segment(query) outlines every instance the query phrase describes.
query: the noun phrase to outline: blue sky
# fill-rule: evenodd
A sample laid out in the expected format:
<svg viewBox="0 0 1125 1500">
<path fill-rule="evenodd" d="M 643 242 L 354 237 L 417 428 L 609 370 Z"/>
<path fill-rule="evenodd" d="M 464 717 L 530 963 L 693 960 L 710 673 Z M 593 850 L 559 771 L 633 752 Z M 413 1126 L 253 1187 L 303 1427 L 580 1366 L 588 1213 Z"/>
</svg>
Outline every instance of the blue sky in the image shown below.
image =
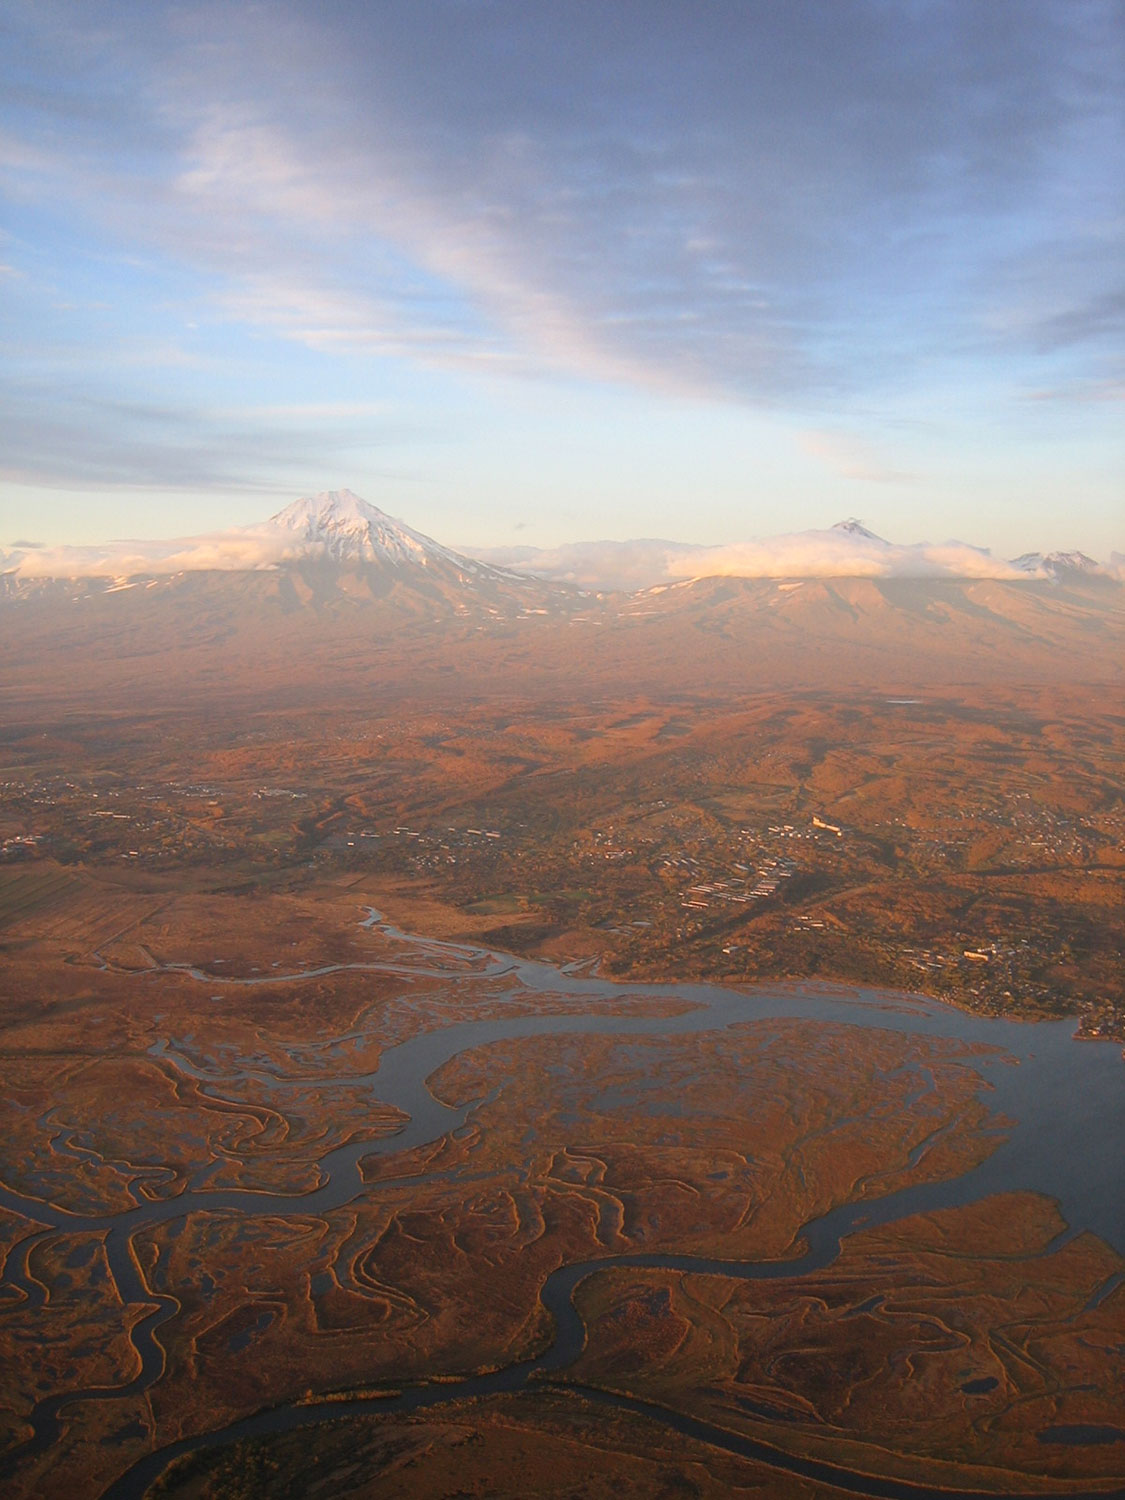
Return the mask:
<svg viewBox="0 0 1125 1500">
<path fill-rule="evenodd" d="M 551 545 L 582 538 L 656 535 L 711 544 L 823 525 L 852 514 L 897 540 L 963 538 L 1004 552 L 1074 545 L 1102 557 L 1124 546 L 1121 340 L 1125 309 L 1122 173 L 1125 6 L 1115 0 L 550 0 L 319 0 L 319 4 L 2 0 L 0 448 L 0 544 L 183 534 L 257 520 L 304 491 L 346 487 L 450 543 Z"/>
</svg>

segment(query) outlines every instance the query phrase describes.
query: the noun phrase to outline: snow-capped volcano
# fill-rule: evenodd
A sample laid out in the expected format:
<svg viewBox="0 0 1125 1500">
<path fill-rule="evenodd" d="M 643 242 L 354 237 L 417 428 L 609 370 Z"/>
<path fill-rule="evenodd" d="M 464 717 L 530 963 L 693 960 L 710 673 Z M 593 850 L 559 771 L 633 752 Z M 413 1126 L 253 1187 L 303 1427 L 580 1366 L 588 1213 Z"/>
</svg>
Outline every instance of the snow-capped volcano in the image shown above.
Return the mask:
<svg viewBox="0 0 1125 1500">
<path fill-rule="evenodd" d="M 0 571 L 19 578 L 137 577 L 208 571 L 259 571 L 308 562 L 444 571 L 463 580 L 491 575 L 497 578 L 510 576 L 450 550 L 346 490 L 323 492 L 296 500 L 264 522 L 191 537 L 157 541 L 122 540 L 91 546 L 27 547 L 19 544 L 7 553 L 0 553 Z"/>
<path fill-rule="evenodd" d="M 8 660 L 68 661 L 83 653 L 97 675 L 120 661 L 129 692 L 140 663 L 198 661 L 208 687 L 271 661 L 280 690 L 299 682 L 319 690 L 321 673 L 401 673 L 414 648 L 455 653 L 439 667 L 442 690 L 454 690 L 458 659 L 512 671 L 521 691 L 587 659 L 595 671 L 607 653 L 629 677 L 650 668 L 686 683 L 730 656 L 735 681 L 758 682 L 764 661 L 786 681 L 802 680 L 806 659 L 830 658 L 847 674 L 862 657 L 882 676 L 895 661 L 910 675 L 922 663 L 1015 661 L 1025 649 L 1075 669 L 1096 631 L 1115 643 L 1124 618 L 1113 570 L 1093 569 L 1082 555 L 1025 556 L 1014 565 L 961 542 L 899 544 L 875 535 L 858 521 L 715 547 L 648 539 L 571 544 L 549 552 L 527 547 L 475 557 L 443 546 L 344 489 L 303 497 L 259 523 L 175 540 L 48 548 L 22 542 L 0 557 L 0 636 Z M 163 665 L 152 683 L 164 691 Z"/>
<path fill-rule="evenodd" d="M 547 595 L 560 588 L 624 592 L 717 577 L 752 579 L 867 578 L 1035 580 L 1082 587 L 1119 575 L 1078 552 L 1026 553 L 1011 563 L 961 541 L 892 543 L 851 517 L 829 527 L 716 545 L 650 539 L 569 543 L 551 550 L 527 546 L 473 549 L 470 555 L 444 546 L 344 488 L 302 497 L 261 523 L 167 541 L 122 541 L 82 547 L 41 547 L 21 543 L 0 554 L 0 571 L 9 589 L 34 580 L 107 579 L 119 588 L 131 580 L 201 573 L 320 571 L 363 575 L 365 588 L 385 597 L 392 590 L 410 589 L 429 595 L 439 590 L 456 613 L 489 595 L 486 607 L 503 605 L 502 595 L 527 601 L 529 589 Z"/>
<path fill-rule="evenodd" d="M 270 518 L 262 530 L 278 533 L 287 556 L 304 555 L 323 557 L 339 563 L 356 562 L 428 565 L 435 558 L 464 565 L 467 561 L 364 500 L 346 488 L 300 498 Z"/>
<path fill-rule="evenodd" d="M 571 592 L 468 557 L 443 546 L 345 489 L 302 497 L 260 524 L 168 541 L 123 541 L 90 547 L 16 548 L 0 557 L 4 593 L 16 598 L 34 588 L 64 587 L 64 581 L 89 580 L 88 590 L 116 593 L 164 581 L 196 586 L 208 577 L 220 588 L 222 575 L 242 574 L 239 586 L 244 593 L 253 574 L 256 594 L 264 588 L 288 607 L 337 608 L 342 600 L 374 599 L 393 606 L 398 616 L 435 619 L 471 615 L 506 618 L 526 610 L 565 606 Z"/>
</svg>

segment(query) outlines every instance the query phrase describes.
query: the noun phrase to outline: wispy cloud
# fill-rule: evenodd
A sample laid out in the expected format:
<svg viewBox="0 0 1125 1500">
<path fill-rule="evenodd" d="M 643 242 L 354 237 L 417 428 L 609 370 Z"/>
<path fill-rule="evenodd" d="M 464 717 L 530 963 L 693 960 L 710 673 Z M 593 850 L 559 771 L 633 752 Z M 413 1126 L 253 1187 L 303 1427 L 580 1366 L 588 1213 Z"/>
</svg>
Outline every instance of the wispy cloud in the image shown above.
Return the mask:
<svg viewBox="0 0 1125 1500">
<path fill-rule="evenodd" d="M 991 556 L 987 551 L 954 541 L 941 544 L 892 544 L 855 527 L 838 527 L 711 547 L 657 540 L 609 541 L 572 544 L 555 549 L 515 548 L 467 549 L 475 558 L 547 579 L 602 590 L 635 590 L 698 578 L 722 576 L 757 578 L 869 577 L 1027 579 L 1028 572 Z M 306 554 L 308 544 L 291 530 L 267 523 L 168 541 L 118 541 L 91 547 L 37 547 L 23 543 L 0 555 L 0 569 L 24 578 L 153 575 L 212 569 L 229 571 L 269 569 Z"/>
<path fill-rule="evenodd" d="M 1028 574 L 985 550 L 961 542 L 894 544 L 863 532 L 834 527 L 717 546 L 705 546 L 654 540 L 589 542 L 542 550 L 529 547 L 477 549 L 472 554 L 498 566 L 510 566 L 542 577 L 596 589 L 638 589 L 696 578 L 722 576 L 750 578 L 878 577 L 1027 579 Z"/>
<path fill-rule="evenodd" d="M 1018 8 L 964 0 L 888 5 L 882 0 L 716 0 L 632 6 L 529 6 L 521 0 L 427 0 L 427 5 L 150 3 L 146 0 L 44 0 L 14 8 L 0 178 L 29 235 L 3 256 L 27 281 L 28 326 L 46 327 L 42 343 L 22 338 L 21 371 L 58 377 L 59 399 L 13 467 L 30 480 L 83 471 L 125 483 L 160 469 L 161 444 L 148 446 L 128 416 L 93 435 L 74 416 L 72 347 L 99 355 L 98 387 L 123 397 L 145 387 L 126 356 L 141 322 L 203 324 L 214 347 L 255 343 L 254 379 L 296 405 L 309 372 L 330 371 L 362 394 L 401 371 L 474 382 L 575 380 L 778 413 L 833 476 L 870 484 L 907 483 L 918 463 L 887 452 L 862 413 L 944 389 L 1000 391 L 1012 420 L 1035 426 L 1026 390 L 1064 390 L 1111 379 L 1109 343 L 1120 335 L 1122 215 L 1116 157 L 1122 110 L 1114 0 L 1024 0 Z M 293 448 L 265 419 L 256 435 L 197 417 L 205 401 L 169 357 L 152 402 L 182 408 L 194 422 L 198 482 L 248 472 L 239 453 L 288 478 L 317 448 L 311 429 Z M 192 469 L 191 456 L 172 440 L 165 448 L 168 483 Z M 337 435 L 326 425 L 319 462 L 330 462 Z"/>
<path fill-rule="evenodd" d="M 1008 579 L 1028 576 L 1003 560 L 992 557 L 988 551 L 955 541 L 943 543 L 892 544 L 875 539 L 857 541 L 830 530 L 800 533 L 722 547 L 706 548 L 694 555 L 677 560 L 669 570 L 672 577 L 724 576 L 777 578 L 834 577 L 985 578 Z"/>
<path fill-rule="evenodd" d="M 263 326 L 321 352 L 363 353 L 372 356 L 446 367 L 486 362 L 514 364 L 510 351 L 479 335 L 474 337 L 456 325 L 420 311 L 410 318 L 404 298 L 379 298 L 350 290 L 329 287 L 297 272 L 281 274 L 264 272 L 244 275 L 232 289 L 216 298 L 225 315 L 246 323 Z"/>
<path fill-rule="evenodd" d="M 919 7 L 714 4 L 686 15 L 679 5 L 655 7 L 636 28 L 597 8 L 550 14 L 505 2 L 478 8 L 437 0 L 423 10 L 358 7 L 336 18 L 295 4 L 236 11 L 183 8 L 175 16 L 94 4 L 48 9 L 41 33 L 128 33 L 125 56 L 140 80 L 135 114 L 148 112 L 161 153 L 149 163 L 121 151 L 121 102 L 111 97 L 84 150 L 68 164 L 37 141 L 13 138 L 8 153 L 18 171 L 48 179 L 95 213 L 98 193 L 136 236 L 223 274 L 227 314 L 270 322 L 287 336 L 422 360 L 442 357 L 442 341 L 411 286 L 410 266 L 446 284 L 445 340 L 459 360 L 472 350 L 493 361 L 499 349 L 587 375 L 771 399 L 852 386 L 871 366 L 840 358 L 841 335 L 895 356 L 902 376 L 918 354 L 966 331 L 964 289 L 1002 267 L 1008 281 L 1050 230 L 1054 198 L 1075 189 L 1054 176 L 1068 133 L 1098 147 L 1112 129 L 1112 76 L 1098 49 L 1112 25 L 1109 7 L 1028 0 L 1015 27 L 1002 9 L 955 0 Z M 1083 285 L 1034 335 L 1054 341 L 1080 339 L 1110 315 L 1114 290 Z M 1096 231 L 1073 217 L 1071 254 L 1053 261 L 1065 268 Z M 896 332 L 884 314 L 911 308 Z"/>
<path fill-rule="evenodd" d="M 832 471 L 846 478 L 877 483 L 908 484 L 914 482 L 916 476 L 897 468 L 880 453 L 871 441 L 854 435 L 828 430 L 809 430 L 798 435 L 801 447 L 812 456 L 822 462 Z"/>
<path fill-rule="evenodd" d="M 380 434 L 401 432 L 401 424 L 385 412 L 356 408 L 307 410 L 305 418 L 290 409 L 190 408 L 92 396 L 78 386 L 65 390 L 0 380 L 0 477 L 9 483 L 40 482 L 62 487 L 133 487 L 277 491 L 269 476 L 278 471 L 306 473 L 314 484 L 319 477 L 328 444 L 338 453 L 378 441 Z"/>
</svg>

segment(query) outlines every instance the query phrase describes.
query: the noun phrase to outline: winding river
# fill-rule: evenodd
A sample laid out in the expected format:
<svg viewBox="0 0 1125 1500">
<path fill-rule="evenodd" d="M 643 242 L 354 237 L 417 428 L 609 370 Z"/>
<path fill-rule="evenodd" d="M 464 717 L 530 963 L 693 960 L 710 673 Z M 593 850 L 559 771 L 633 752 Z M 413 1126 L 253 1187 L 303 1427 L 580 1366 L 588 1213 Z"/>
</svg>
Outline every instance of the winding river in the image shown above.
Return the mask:
<svg viewBox="0 0 1125 1500">
<path fill-rule="evenodd" d="M 409 1117 L 397 1134 L 336 1147 L 319 1158 L 319 1184 L 299 1195 L 207 1187 L 204 1167 L 181 1195 L 112 1213 L 82 1215 L 0 1186 L 0 1204 L 42 1227 L 10 1252 L 1 1279 L 42 1303 L 43 1290 L 28 1274 L 29 1251 L 43 1236 L 60 1230 L 105 1232 L 109 1267 L 123 1303 L 153 1307 L 131 1332 L 140 1371 L 124 1386 L 63 1392 L 38 1402 L 31 1416 L 32 1436 L 1 1463 L 0 1478 L 59 1439 L 62 1409 L 75 1400 L 118 1400 L 149 1388 L 164 1372 L 165 1355 L 156 1331 L 178 1310 L 176 1301 L 150 1292 L 131 1253 L 137 1231 L 196 1212 L 221 1210 L 247 1216 L 325 1213 L 379 1187 L 363 1180 L 361 1162 L 372 1155 L 401 1153 L 464 1126 L 475 1103 L 449 1107 L 430 1093 L 426 1079 L 467 1049 L 511 1039 L 569 1033 L 668 1035 L 716 1031 L 736 1023 L 772 1019 L 821 1020 L 984 1044 L 989 1050 L 971 1058 L 990 1106 L 1012 1121 L 986 1160 L 952 1180 L 912 1185 L 874 1200 L 844 1205 L 802 1227 L 802 1253 L 782 1262 L 728 1262 L 665 1254 L 615 1255 L 561 1267 L 547 1279 L 540 1296 L 555 1324 L 555 1340 L 540 1357 L 485 1375 L 412 1388 L 396 1396 L 272 1408 L 218 1430 L 167 1445 L 139 1461 L 104 1492 L 103 1500 L 137 1500 L 174 1458 L 248 1438 L 362 1414 L 414 1411 L 548 1381 L 578 1357 L 586 1335 L 573 1295 L 583 1279 L 605 1266 L 660 1267 L 753 1280 L 795 1276 L 831 1265 L 846 1235 L 923 1211 L 968 1203 L 997 1192 L 1030 1191 L 1055 1199 L 1068 1227 L 1059 1240 L 1090 1230 L 1125 1256 L 1125 1070 L 1118 1047 L 1073 1042 L 1071 1022 L 1031 1023 L 974 1017 L 937 1002 L 866 990 L 731 991 L 715 985 L 615 983 L 575 965 L 565 968 L 403 933 L 370 908 L 365 922 L 411 953 L 410 961 L 338 965 L 237 979 L 182 965 L 164 965 L 212 986 L 294 983 L 348 969 L 483 984 L 521 1004 L 548 996 L 555 1008 L 467 1021 L 427 1031 L 384 1051 L 374 1072 L 283 1076 L 247 1066 L 238 1074 L 276 1089 L 299 1084 L 370 1086 L 373 1097 Z M 586 1399 L 655 1417 L 667 1427 L 719 1447 L 852 1493 L 903 1500 L 983 1500 L 975 1493 L 869 1476 L 798 1456 L 641 1400 L 585 1389 Z M 610 1005 L 670 999 L 684 1003 L 679 1015 L 613 1014 Z M 206 1083 L 221 1081 L 164 1041 L 151 1050 Z M 1125 1492 L 1066 1490 L 1070 1500 Z M 1115 1275 L 1094 1296 L 1105 1297 L 1123 1278 Z"/>
</svg>

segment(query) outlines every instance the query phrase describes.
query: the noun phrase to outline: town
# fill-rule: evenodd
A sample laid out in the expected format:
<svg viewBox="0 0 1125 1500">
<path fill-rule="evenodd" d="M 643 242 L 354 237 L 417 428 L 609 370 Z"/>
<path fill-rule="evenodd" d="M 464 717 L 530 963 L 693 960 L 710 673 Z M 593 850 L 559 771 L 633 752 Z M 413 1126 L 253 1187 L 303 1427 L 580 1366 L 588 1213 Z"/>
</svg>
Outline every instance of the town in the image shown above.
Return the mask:
<svg viewBox="0 0 1125 1500">
<path fill-rule="evenodd" d="M 1083 1035 L 1114 1038 L 1125 1028 L 1119 890 L 1125 821 L 1112 763 L 1112 734 L 1087 721 L 1043 735 L 1029 714 L 1022 743 L 1018 706 L 1009 713 L 1021 771 L 999 770 L 970 706 L 884 706 L 874 736 L 851 730 L 848 706 L 804 699 L 696 716 L 643 703 L 561 721 L 480 713 L 455 723 L 436 714 L 340 717 L 326 736 L 291 718 L 206 729 L 185 719 L 174 746 L 142 726 L 42 745 L 9 737 L 0 799 L 0 910 L 19 910 L 30 867 L 95 868 L 136 881 L 193 868 L 219 885 L 313 881 L 340 870 L 364 874 L 374 890 L 409 901 L 423 894 L 460 913 L 466 927 L 516 951 L 596 958 L 616 976 L 694 975 L 743 982 L 818 977 L 916 990 L 990 1013 L 1078 1014 Z M 117 766 L 122 744 L 144 764 L 131 779 Z"/>
</svg>

